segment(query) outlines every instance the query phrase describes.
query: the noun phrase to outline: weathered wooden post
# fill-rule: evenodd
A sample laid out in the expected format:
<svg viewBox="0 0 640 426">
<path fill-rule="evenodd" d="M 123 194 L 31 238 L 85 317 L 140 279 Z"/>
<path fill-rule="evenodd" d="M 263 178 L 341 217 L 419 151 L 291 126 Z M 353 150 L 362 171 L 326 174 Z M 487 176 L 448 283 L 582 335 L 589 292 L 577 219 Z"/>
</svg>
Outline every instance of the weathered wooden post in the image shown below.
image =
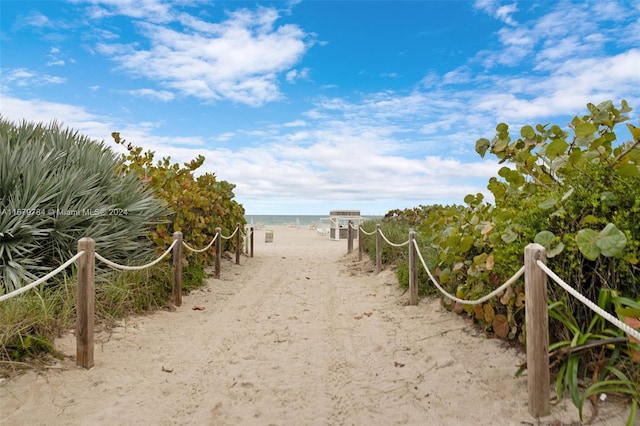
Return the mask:
<svg viewBox="0 0 640 426">
<path fill-rule="evenodd" d="M 536 259 L 546 263 L 546 250 L 541 244 L 530 244 L 525 247 L 524 257 L 525 273 L 526 344 L 527 360 L 528 400 L 528 411 L 535 418 L 546 416 L 550 414 L 550 375 L 548 350 L 549 346 L 547 296 L 547 275 L 536 263 Z"/>
<path fill-rule="evenodd" d="M 254 227 L 251 227 L 250 230 L 250 257 L 253 257 L 254 255 Z"/>
<path fill-rule="evenodd" d="M 379 273 L 381 271 L 382 259 L 382 241 L 381 226 L 380 224 L 376 224 L 376 273 Z"/>
<path fill-rule="evenodd" d="M 216 226 L 215 231 L 215 238 L 216 238 L 214 246 L 215 246 L 215 261 L 214 274 L 214 278 L 220 278 L 221 264 L 221 248 L 222 246 L 221 241 L 222 237 L 221 232 L 221 228 Z"/>
<path fill-rule="evenodd" d="M 361 225 L 358 228 L 358 261 L 362 261 L 362 257 L 364 249 L 363 237 L 364 235 Z"/>
<path fill-rule="evenodd" d="M 245 225 L 245 229 L 246 237 L 244 243 L 244 249 L 247 256 L 249 255 L 249 236 L 250 238 L 249 232 L 250 232 L 248 227 L 246 226 Z"/>
<path fill-rule="evenodd" d="M 350 219 L 348 222 L 347 241 L 348 239 L 347 246 L 347 253 L 349 253 L 350 254 L 353 250 L 353 237 L 352 222 Z"/>
<path fill-rule="evenodd" d="M 183 246 L 183 233 L 178 231 L 179 232 L 174 232 L 173 237 L 176 243 L 173 249 L 172 258 L 173 256 L 173 304 L 178 307 L 182 305 L 182 268 Z"/>
<path fill-rule="evenodd" d="M 94 365 L 94 324 L 95 302 L 95 242 L 93 239 L 84 237 L 78 241 L 78 252 L 84 251 L 84 255 L 78 259 L 77 282 L 77 365 L 90 370 Z"/>
<path fill-rule="evenodd" d="M 241 238 L 240 223 L 237 223 L 236 230 L 236 251 L 235 249 L 236 255 L 236 264 L 240 264 L 241 243 Z"/>
<path fill-rule="evenodd" d="M 416 248 L 414 242 L 416 238 L 416 231 L 409 231 L 409 266 L 410 270 L 409 281 L 409 305 L 417 305 L 418 301 L 418 286 L 417 277 L 418 273 L 417 262 L 417 257 Z"/>
</svg>

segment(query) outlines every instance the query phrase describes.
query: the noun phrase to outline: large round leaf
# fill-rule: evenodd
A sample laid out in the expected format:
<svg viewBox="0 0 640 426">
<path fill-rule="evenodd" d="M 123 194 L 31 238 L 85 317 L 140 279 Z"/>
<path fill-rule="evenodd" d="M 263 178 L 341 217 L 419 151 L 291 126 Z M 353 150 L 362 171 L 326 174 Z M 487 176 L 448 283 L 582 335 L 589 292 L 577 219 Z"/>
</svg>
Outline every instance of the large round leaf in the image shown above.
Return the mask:
<svg viewBox="0 0 640 426">
<path fill-rule="evenodd" d="M 597 244 L 597 239 L 598 235 L 597 232 L 591 229 L 583 229 L 577 232 L 576 241 L 579 249 L 583 256 L 590 260 L 595 260 L 599 256 L 601 251 Z"/>
<path fill-rule="evenodd" d="M 613 224 L 609 222 L 605 227 L 598 235 L 597 244 L 603 255 L 607 257 L 612 257 L 620 254 L 626 245 L 627 240 L 625 235 Z"/>
<path fill-rule="evenodd" d="M 548 231 L 545 230 L 540 232 L 535 236 L 534 241 L 536 243 L 540 244 L 548 250 L 550 249 L 553 242 L 554 242 L 555 236 L 552 232 Z"/>
</svg>

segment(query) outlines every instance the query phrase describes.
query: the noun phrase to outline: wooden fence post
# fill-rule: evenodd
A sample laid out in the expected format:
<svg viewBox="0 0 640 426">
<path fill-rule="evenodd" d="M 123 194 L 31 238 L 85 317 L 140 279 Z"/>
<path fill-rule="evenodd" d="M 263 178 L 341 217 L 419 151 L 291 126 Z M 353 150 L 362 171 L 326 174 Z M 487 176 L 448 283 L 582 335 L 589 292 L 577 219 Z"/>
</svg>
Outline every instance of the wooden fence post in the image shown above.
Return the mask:
<svg viewBox="0 0 640 426">
<path fill-rule="evenodd" d="M 376 224 L 376 273 L 379 273 L 381 271 L 382 259 L 382 241 L 381 226 L 380 224 Z"/>
<path fill-rule="evenodd" d="M 250 230 L 251 234 L 250 235 L 250 257 L 253 257 L 254 255 L 254 227 L 251 227 Z"/>
<path fill-rule="evenodd" d="M 84 255 L 78 259 L 77 282 L 77 365 L 90 370 L 94 365 L 94 323 L 95 301 L 95 242 L 93 239 L 84 237 L 78 241 L 78 252 L 84 251 Z"/>
<path fill-rule="evenodd" d="M 173 234 L 174 241 L 177 241 L 173 249 L 172 258 L 173 256 L 173 302 L 176 307 L 182 306 L 182 271 L 183 243 L 183 233 L 178 231 Z"/>
<path fill-rule="evenodd" d="M 215 262 L 214 274 L 214 278 L 220 278 L 221 260 L 221 248 L 222 246 L 221 241 L 222 237 L 221 232 L 221 228 L 216 226 L 215 231 L 216 235 L 215 248 L 216 257 Z"/>
<path fill-rule="evenodd" d="M 249 255 L 249 240 L 250 236 L 249 231 L 249 227 L 245 226 L 245 230 L 246 236 L 244 243 L 244 249 L 247 256 Z"/>
<path fill-rule="evenodd" d="M 416 231 L 409 231 L 409 266 L 410 270 L 409 279 L 409 305 L 417 305 L 418 301 L 418 286 L 417 277 L 418 273 L 416 248 L 414 244 L 416 237 Z"/>
<path fill-rule="evenodd" d="M 535 418 L 546 416 L 550 414 L 550 380 L 549 357 L 548 353 L 549 343 L 547 297 L 547 274 L 537 266 L 536 260 L 546 261 L 546 250 L 541 244 L 530 244 L 525 247 L 524 255 L 525 273 L 526 344 L 527 360 L 528 404 L 528 411 Z"/>
<path fill-rule="evenodd" d="M 236 264 L 240 264 L 241 243 L 241 238 L 240 223 L 237 223 L 236 230 Z"/>
<path fill-rule="evenodd" d="M 358 261 L 362 261 L 363 251 L 364 250 L 363 237 L 364 235 L 361 226 L 358 226 Z"/>
<path fill-rule="evenodd" d="M 347 253 L 349 253 L 350 254 L 353 250 L 353 237 L 352 222 L 350 219 L 348 222 L 347 241 L 348 239 L 347 246 Z"/>
</svg>

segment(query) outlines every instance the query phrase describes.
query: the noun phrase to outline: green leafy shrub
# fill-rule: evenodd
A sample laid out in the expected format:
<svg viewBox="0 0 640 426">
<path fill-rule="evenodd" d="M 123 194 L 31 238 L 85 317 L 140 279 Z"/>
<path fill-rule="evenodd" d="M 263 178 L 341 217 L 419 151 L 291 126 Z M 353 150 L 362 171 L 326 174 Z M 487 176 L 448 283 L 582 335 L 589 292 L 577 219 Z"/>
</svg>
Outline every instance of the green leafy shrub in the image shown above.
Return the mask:
<svg viewBox="0 0 640 426">
<path fill-rule="evenodd" d="M 127 142 L 121 138 L 119 133 L 115 132 L 111 134 L 116 144 L 124 145 L 128 151 L 121 159 L 124 169 L 136 176 L 165 203 L 171 212 L 168 221 L 157 224 L 151 235 L 159 248 L 166 247 L 172 243 L 174 231 L 182 231 L 185 240 L 190 246 L 199 249 L 209 244 L 214 236 L 216 227 L 220 227 L 223 235 L 230 235 L 239 223 L 243 230 L 246 223 L 243 206 L 234 200 L 234 185 L 225 181 L 218 181 L 213 173 L 205 173 L 195 177 L 195 172 L 204 163 L 205 157 L 199 156 L 182 167 L 176 163 L 171 163 L 170 157 L 166 157 L 154 163 L 154 153 L 150 151 L 143 152 L 142 148 Z M 222 240 L 222 250 L 235 251 L 235 239 Z M 213 249 L 204 253 L 205 259 L 212 259 Z"/>
<path fill-rule="evenodd" d="M 615 126 L 628 120 L 631 109 L 624 100 L 618 108 L 608 101 L 598 105 L 587 104 L 587 115 L 573 117 L 568 132 L 555 125 L 523 126 L 518 137 L 512 138 L 508 124 L 500 123 L 492 140 L 481 138 L 476 143 L 476 151 L 483 157 L 490 153 L 505 165 L 489 180 L 488 189 L 494 194 L 495 204 L 486 203 L 481 194 L 469 195 L 464 199 L 466 206 L 427 206 L 411 210 L 389 212 L 394 220 L 419 224 L 421 244 L 436 249 L 438 254 L 430 257 L 436 275 L 445 288 L 460 298 L 477 299 L 500 285 L 522 267 L 524 247 L 535 241 L 547 249 L 549 267 L 580 292 L 612 313 L 613 305 L 600 299 L 604 291 L 626 296 L 622 300 L 636 300 L 640 294 L 638 267 L 640 251 L 640 129 L 627 123 L 632 140 L 619 142 Z M 605 352 L 593 342 L 622 334 L 554 284 L 549 284 L 551 347 L 587 345 L 578 352 L 573 352 L 559 367 L 558 390 L 569 390 L 573 401 L 581 410 L 586 397 L 604 389 L 634 397 L 633 413 L 639 400 L 637 384 L 640 376 L 640 366 L 624 354 L 639 354 L 624 338 L 616 341 L 613 352 Z M 496 336 L 524 340 L 524 289 L 521 281 L 506 290 L 502 296 L 473 307 L 450 303 L 455 312 L 465 312 Z M 580 395 L 576 384 L 589 382 L 593 378 L 594 383 Z"/>
</svg>

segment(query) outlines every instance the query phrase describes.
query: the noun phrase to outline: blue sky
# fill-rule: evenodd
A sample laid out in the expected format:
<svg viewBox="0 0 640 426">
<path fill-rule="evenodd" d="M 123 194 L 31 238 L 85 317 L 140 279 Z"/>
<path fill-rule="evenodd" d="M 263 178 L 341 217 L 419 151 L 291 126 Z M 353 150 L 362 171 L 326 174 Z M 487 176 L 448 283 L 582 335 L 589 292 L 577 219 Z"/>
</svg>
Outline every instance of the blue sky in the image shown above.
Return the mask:
<svg viewBox="0 0 640 426">
<path fill-rule="evenodd" d="M 586 103 L 626 99 L 633 108 L 632 122 L 637 123 L 640 106 L 640 1 L 585 1 L 281 1 L 115 0 L 11 1 L 0 1 L 0 115 L 13 120 L 58 121 L 111 146 L 110 132 L 119 131 L 126 140 L 183 163 L 201 154 L 207 157 L 202 169 L 236 185 L 235 196 L 249 214 L 325 214 L 332 209 L 359 209 L 370 216 L 419 205 L 461 203 L 467 193 L 487 192 L 487 181 L 500 168 L 492 158 L 482 159 L 473 150 L 479 137 L 493 138 L 496 123 L 507 122 L 517 135 L 524 124 L 553 123 L 565 126 L 573 115 L 586 113 Z"/>
</svg>

